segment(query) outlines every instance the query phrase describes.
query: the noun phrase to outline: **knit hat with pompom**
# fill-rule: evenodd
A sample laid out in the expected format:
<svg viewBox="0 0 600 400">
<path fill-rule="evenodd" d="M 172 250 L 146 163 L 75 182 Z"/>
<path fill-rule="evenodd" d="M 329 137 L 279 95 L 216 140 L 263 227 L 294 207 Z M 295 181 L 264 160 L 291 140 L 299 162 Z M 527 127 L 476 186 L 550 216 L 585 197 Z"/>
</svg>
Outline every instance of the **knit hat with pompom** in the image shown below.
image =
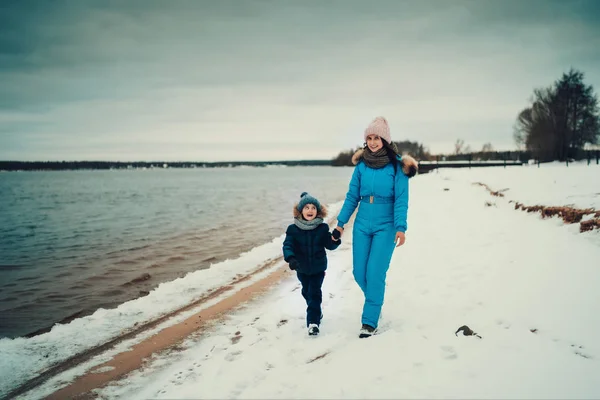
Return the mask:
<svg viewBox="0 0 600 400">
<path fill-rule="evenodd" d="M 314 197 L 310 195 L 306 192 L 303 192 L 300 197 L 302 197 L 301 198 L 296 208 L 297 208 L 298 211 L 302 211 L 302 210 L 307 204 L 311 204 L 315 205 L 316 208 L 319 213 L 322 211 L 321 205 L 319 201 Z"/>
</svg>

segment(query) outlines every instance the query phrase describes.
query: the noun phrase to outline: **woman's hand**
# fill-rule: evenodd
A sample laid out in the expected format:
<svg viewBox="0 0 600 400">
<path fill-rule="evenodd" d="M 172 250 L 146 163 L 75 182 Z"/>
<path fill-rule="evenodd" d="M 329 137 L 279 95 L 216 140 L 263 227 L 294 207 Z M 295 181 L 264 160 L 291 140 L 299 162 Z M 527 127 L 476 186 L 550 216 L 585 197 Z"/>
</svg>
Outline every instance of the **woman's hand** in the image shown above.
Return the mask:
<svg viewBox="0 0 600 400">
<path fill-rule="evenodd" d="M 404 232 L 397 231 L 395 239 L 396 247 L 398 247 L 404 244 L 406 239 L 405 240 L 405 236 Z"/>
</svg>

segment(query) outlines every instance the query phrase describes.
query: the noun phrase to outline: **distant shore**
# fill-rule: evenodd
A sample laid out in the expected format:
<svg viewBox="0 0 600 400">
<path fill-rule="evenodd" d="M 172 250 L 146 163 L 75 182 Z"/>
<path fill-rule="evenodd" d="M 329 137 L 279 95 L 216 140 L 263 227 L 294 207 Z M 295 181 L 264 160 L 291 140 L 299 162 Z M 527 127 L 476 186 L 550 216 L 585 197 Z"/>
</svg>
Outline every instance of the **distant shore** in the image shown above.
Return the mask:
<svg viewBox="0 0 600 400">
<path fill-rule="evenodd" d="M 288 166 L 332 166 L 332 160 L 287 160 L 285 161 L 234 161 L 212 162 L 186 162 L 180 161 L 176 162 L 162 161 L 134 161 L 130 162 L 120 161 L 0 161 L 0 171 L 41 171 L 64 170 L 95 170 L 138 169 L 195 168 L 222 168 L 248 166 L 253 167 Z"/>
<path fill-rule="evenodd" d="M 0 172 L 37 171 L 64 171 L 87 170 L 132 170 L 177 169 L 231 168 L 242 167 L 282 167 L 305 166 L 344 166 L 335 163 L 331 160 L 289 160 L 285 161 L 242 161 L 220 162 L 176 162 L 156 161 L 152 162 L 138 161 L 134 162 L 104 161 L 48 161 L 44 162 L 38 161 L 0 161 Z M 507 160 L 489 160 L 483 161 L 460 160 L 456 161 L 419 161 L 419 173 L 425 173 L 438 168 L 448 168 L 483 167 L 517 165 L 524 165 L 523 161 Z"/>
</svg>

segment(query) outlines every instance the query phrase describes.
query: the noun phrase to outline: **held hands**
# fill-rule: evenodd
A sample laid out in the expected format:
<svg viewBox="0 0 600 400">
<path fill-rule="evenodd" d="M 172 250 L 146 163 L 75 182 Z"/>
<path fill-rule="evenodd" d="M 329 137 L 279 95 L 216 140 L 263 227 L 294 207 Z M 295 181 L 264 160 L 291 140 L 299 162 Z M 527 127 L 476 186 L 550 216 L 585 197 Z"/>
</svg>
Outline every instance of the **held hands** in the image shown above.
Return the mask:
<svg viewBox="0 0 600 400">
<path fill-rule="evenodd" d="M 342 228 L 338 226 L 333 230 L 332 235 L 332 240 L 337 242 L 341 237 L 343 233 L 343 228 Z"/>
<path fill-rule="evenodd" d="M 405 233 L 403 232 L 398 231 L 396 234 L 394 242 L 396 243 L 396 247 L 402 246 L 405 242 L 406 238 L 405 237 Z M 340 239 L 343 233 L 344 229 L 338 226 L 333 230 L 332 234 L 332 238 L 335 242 L 336 241 Z"/>
<path fill-rule="evenodd" d="M 405 242 L 405 236 L 404 232 L 397 231 L 399 232 L 396 232 L 395 240 L 394 242 L 396 243 L 396 247 L 402 246 Z"/>
<path fill-rule="evenodd" d="M 299 265 L 299 263 L 295 257 L 290 257 L 288 261 L 289 267 L 292 271 L 297 269 Z"/>
</svg>

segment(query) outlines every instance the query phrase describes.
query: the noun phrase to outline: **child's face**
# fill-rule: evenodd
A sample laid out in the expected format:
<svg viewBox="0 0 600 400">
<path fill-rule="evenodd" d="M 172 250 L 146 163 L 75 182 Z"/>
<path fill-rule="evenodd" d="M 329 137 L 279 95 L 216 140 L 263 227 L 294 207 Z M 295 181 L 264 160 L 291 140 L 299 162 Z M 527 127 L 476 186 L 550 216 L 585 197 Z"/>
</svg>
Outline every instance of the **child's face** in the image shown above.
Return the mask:
<svg viewBox="0 0 600 400">
<path fill-rule="evenodd" d="M 317 217 L 317 209 L 315 205 L 311 204 L 306 204 L 302 210 L 302 215 L 305 220 L 310 221 Z"/>
<path fill-rule="evenodd" d="M 367 145 L 371 152 L 375 152 L 379 150 L 383 147 L 383 144 L 381 139 L 378 135 L 374 134 L 372 134 L 367 136 Z"/>
</svg>

